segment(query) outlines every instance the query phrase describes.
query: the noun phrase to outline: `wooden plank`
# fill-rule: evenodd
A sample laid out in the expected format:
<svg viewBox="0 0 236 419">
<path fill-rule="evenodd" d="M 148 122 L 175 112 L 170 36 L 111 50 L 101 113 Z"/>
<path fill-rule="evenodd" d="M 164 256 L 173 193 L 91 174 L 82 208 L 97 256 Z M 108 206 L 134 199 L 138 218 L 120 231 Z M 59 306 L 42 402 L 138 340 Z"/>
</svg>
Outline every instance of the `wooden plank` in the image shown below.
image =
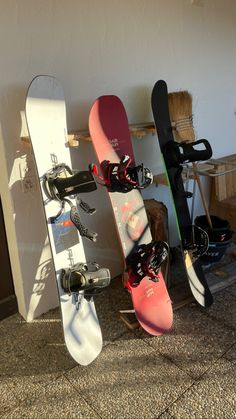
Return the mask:
<svg viewBox="0 0 236 419">
<path fill-rule="evenodd" d="M 161 173 L 163 174 L 154 175 L 153 178 L 153 182 L 157 185 L 164 185 L 168 186 L 168 181 L 167 177 L 165 173 Z"/>
<path fill-rule="evenodd" d="M 155 127 L 153 122 L 146 122 L 148 123 L 144 123 L 130 124 L 129 127 L 130 131 L 130 135 L 137 138 L 141 138 L 147 135 L 154 135 L 156 131 Z M 90 134 L 88 130 L 79 130 L 77 131 L 69 132 L 68 135 L 68 146 L 71 147 L 78 147 L 80 141 L 91 141 L 91 139 Z M 22 126 L 24 126 L 24 130 L 22 127 L 21 138 L 23 142 L 29 143 L 29 137 L 27 132 L 27 128 L 25 126 L 22 117 Z"/>
<path fill-rule="evenodd" d="M 151 121 L 150 123 L 144 123 L 130 124 L 129 127 L 130 135 L 137 138 L 141 138 L 147 135 L 156 133 L 154 125 Z M 84 130 L 80 131 L 69 132 L 70 140 L 70 146 L 72 146 L 73 147 L 76 142 L 83 141 L 91 141 L 91 139 L 90 134 L 88 130 Z"/>
<path fill-rule="evenodd" d="M 232 173 L 228 173 L 221 176 L 217 176 L 214 181 L 215 183 L 215 191 L 216 199 L 219 201 L 223 201 L 236 195 L 236 172 L 230 172 Z M 217 160 L 214 160 L 214 161 L 216 165 L 216 169 L 219 174 L 236 167 L 236 155 L 234 154 L 232 155 L 226 156 L 222 159 L 219 159 L 219 164 L 217 164 Z"/>
<path fill-rule="evenodd" d="M 224 174 L 223 176 L 219 176 L 214 179 L 215 185 L 215 195 L 217 200 L 220 201 L 224 200 L 227 196 L 226 187 L 226 177 Z M 221 164 L 217 166 L 217 172 L 222 172 L 226 170 L 226 166 Z"/>
<path fill-rule="evenodd" d="M 120 311 L 120 318 L 128 328 L 129 329 L 131 330 L 140 329 L 141 327 L 138 321 L 137 320 L 136 316 L 134 312 L 134 310 L 127 310 L 125 311 Z"/>
<path fill-rule="evenodd" d="M 80 140 L 81 141 L 91 141 L 91 138 L 88 130 L 83 130 L 79 131 L 69 132 L 68 136 L 70 139 L 70 146 L 72 146 L 77 143 L 77 147 Z"/>
</svg>

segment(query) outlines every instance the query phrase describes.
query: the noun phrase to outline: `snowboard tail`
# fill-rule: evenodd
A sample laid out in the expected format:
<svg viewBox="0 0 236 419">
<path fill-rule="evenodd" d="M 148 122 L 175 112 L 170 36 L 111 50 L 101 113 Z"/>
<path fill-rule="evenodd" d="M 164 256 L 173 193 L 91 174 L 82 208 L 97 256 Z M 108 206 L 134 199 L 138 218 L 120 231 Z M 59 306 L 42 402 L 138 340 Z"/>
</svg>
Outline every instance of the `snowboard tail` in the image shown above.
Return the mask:
<svg viewBox="0 0 236 419">
<path fill-rule="evenodd" d="M 181 164 L 185 161 L 184 159 L 191 161 L 195 158 L 208 158 L 211 152 L 210 144 L 204 140 L 205 149 L 200 156 L 196 157 L 193 151 L 192 145 L 188 145 L 185 149 L 185 157 L 183 152 L 178 159 L 178 153 L 173 154 L 173 150 L 179 150 L 179 144 L 175 143 L 169 114 L 167 85 L 164 80 L 159 80 L 155 85 L 153 89 L 151 98 L 153 115 L 161 151 L 172 196 L 177 226 L 179 232 L 188 280 L 191 291 L 195 299 L 201 306 L 206 307 L 210 306 L 213 302 L 213 298 L 207 283 L 199 258 L 194 256 L 194 252 L 191 252 L 186 245 L 189 241 L 188 232 L 193 231 L 192 223 L 189 211 L 187 200 L 189 196 L 185 191 L 181 175 L 182 168 Z M 207 249 L 208 239 L 204 233 L 199 233 L 199 238 L 201 235 L 201 242 L 199 243 L 195 239 L 195 252 L 199 252 L 198 256 Z"/>
</svg>

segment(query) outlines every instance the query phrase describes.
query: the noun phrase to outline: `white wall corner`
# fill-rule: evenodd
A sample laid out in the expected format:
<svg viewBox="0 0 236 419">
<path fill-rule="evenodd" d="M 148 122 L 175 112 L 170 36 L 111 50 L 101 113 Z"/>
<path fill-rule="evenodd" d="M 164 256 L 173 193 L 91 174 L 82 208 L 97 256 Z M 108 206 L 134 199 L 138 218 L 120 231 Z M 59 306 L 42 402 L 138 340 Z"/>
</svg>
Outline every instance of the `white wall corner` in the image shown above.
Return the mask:
<svg viewBox="0 0 236 419">
<path fill-rule="evenodd" d="M 4 218 L 8 247 L 10 261 L 14 285 L 15 292 L 17 300 L 19 312 L 26 319 L 27 313 L 23 283 L 21 268 L 17 244 L 15 228 L 14 223 L 14 217 L 11 196 L 8 185 L 9 184 L 8 177 L 6 161 L 4 144 L 1 126 L 0 127 L 0 165 L 1 169 L 0 184 L 0 192 L 2 203 Z"/>
</svg>

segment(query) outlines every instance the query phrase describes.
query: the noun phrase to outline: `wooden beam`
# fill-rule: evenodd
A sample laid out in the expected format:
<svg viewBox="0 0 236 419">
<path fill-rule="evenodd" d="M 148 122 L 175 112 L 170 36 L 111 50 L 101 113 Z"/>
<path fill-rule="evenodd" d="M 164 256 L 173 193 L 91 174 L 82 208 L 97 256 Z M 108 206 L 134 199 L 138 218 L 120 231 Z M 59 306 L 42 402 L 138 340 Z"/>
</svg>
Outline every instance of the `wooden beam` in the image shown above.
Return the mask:
<svg viewBox="0 0 236 419">
<path fill-rule="evenodd" d="M 149 123 L 144 123 L 130 124 L 129 126 L 130 134 L 132 137 L 141 138 L 147 135 L 154 135 L 156 132 L 155 127 L 153 122 L 147 122 Z M 78 147 L 80 141 L 87 141 L 91 142 L 91 139 L 90 134 L 88 130 L 80 130 L 76 131 L 70 132 L 68 134 L 68 146 L 71 147 Z M 29 143 L 29 135 L 25 132 L 25 128 L 23 134 L 22 132 L 21 139 L 24 142 Z"/>
</svg>

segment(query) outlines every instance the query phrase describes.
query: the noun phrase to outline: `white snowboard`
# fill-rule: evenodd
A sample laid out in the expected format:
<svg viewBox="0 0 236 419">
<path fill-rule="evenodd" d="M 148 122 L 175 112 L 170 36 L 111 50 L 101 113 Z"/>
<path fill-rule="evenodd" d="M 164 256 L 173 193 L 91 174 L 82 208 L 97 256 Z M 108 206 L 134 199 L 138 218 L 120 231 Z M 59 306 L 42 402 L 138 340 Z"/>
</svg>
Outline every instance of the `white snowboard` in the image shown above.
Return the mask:
<svg viewBox="0 0 236 419">
<path fill-rule="evenodd" d="M 93 300 L 88 300 L 80 293 L 81 302 L 77 305 L 74 296 L 66 294 L 59 283 L 60 272 L 62 268 L 67 268 L 78 262 L 85 262 L 85 256 L 82 241 L 76 228 L 69 222 L 69 208 L 66 208 L 66 214 L 60 219 L 60 223 L 52 224 L 49 217 L 55 217 L 61 207 L 57 201 L 48 201 L 42 187 L 42 178 L 45 173 L 52 168 L 54 164 L 64 163 L 71 167 L 70 149 L 66 147 L 67 139 L 66 109 L 63 90 L 61 84 L 55 77 L 40 75 L 33 79 L 28 89 L 26 104 L 26 118 L 36 164 L 41 187 L 42 196 L 55 271 L 55 278 L 58 288 L 65 342 L 69 352 L 76 362 L 82 365 L 88 365 L 98 356 L 102 348 L 102 335 Z"/>
</svg>

